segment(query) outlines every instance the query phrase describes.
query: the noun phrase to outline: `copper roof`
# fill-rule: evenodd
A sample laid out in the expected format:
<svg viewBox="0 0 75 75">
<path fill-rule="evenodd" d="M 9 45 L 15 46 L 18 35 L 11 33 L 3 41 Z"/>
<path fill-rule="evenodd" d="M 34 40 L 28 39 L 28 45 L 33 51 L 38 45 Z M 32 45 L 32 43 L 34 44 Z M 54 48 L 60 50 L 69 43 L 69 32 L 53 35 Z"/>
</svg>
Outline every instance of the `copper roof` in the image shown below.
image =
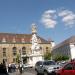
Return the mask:
<svg viewBox="0 0 75 75">
<path fill-rule="evenodd" d="M 32 34 L 20 34 L 8 33 L 0 33 L 0 43 L 2 43 L 2 40 L 5 39 L 7 41 L 4 43 L 13 43 L 13 40 L 17 41 L 14 43 L 22 43 L 22 38 L 25 42 L 26 43 L 31 43 Z M 41 43 L 49 43 L 51 42 L 44 39 L 39 36 L 36 37 L 39 39 L 40 39 Z"/>
<path fill-rule="evenodd" d="M 75 45 L 75 36 L 73 36 L 69 38 L 60 43 L 53 48 L 54 49 L 55 49 L 64 45 L 71 44 L 69 43 L 74 43 Z"/>
</svg>

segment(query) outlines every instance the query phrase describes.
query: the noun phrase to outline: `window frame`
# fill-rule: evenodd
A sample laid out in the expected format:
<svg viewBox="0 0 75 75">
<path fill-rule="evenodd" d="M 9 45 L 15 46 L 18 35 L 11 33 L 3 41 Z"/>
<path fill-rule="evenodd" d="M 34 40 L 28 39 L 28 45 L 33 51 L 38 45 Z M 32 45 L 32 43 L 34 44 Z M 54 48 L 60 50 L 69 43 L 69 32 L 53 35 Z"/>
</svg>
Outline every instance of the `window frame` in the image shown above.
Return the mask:
<svg viewBox="0 0 75 75">
<path fill-rule="evenodd" d="M 64 66 L 64 70 L 73 70 L 74 68 L 74 64 L 73 63 L 69 63 Z M 69 66 L 68 65 L 71 65 L 72 67 L 72 69 L 68 68 L 70 69 L 65 68 Z"/>
</svg>

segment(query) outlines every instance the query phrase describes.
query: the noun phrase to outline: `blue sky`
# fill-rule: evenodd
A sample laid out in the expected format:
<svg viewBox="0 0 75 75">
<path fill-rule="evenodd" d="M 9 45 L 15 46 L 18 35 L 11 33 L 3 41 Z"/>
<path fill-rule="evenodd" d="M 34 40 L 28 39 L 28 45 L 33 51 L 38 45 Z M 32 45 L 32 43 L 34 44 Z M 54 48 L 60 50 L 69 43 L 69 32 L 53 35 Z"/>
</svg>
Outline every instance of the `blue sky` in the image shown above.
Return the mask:
<svg viewBox="0 0 75 75">
<path fill-rule="evenodd" d="M 32 23 L 35 23 L 37 25 L 38 35 L 39 35 L 44 38 L 47 39 L 51 38 L 53 40 L 57 43 L 61 42 L 66 39 L 74 35 L 75 35 L 75 0 L 0 0 L 0 32 L 9 33 L 7 32 L 12 33 L 21 33 L 30 34 L 31 32 L 31 27 Z"/>
</svg>

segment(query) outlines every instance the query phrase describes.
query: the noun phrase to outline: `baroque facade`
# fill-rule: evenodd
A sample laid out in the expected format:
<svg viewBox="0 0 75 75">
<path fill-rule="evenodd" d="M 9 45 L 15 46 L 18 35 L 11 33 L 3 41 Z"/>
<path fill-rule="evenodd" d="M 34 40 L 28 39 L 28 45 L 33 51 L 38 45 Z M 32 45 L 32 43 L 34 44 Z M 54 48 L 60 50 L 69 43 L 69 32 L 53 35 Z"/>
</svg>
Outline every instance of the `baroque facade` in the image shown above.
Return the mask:
<svg viewBox="0 0 75 75">
<path fill-rule="evenodd" d="M 28 34 L 20 34 L 6 33 L 0 33 L 0 64 L 4 59 L 8 64 L 14 62 L 12 63 L 17 63 L 17 59 L 19 55 L 20 57 L 20 54 L 23 61 L 24 62 L 22 63 L 27 62 L 30 60 L 28 59 L 32 60 L 31 56 L 32 52 L 31 48 L 32 44 L 31 42 L 32 34 L 34 33 Z M 43 54 L 49 51 L 50 53 L 52 49 L 52 42 L 51 44 L 52 40 L 48 41 L 37 35 L 38 42 L 40 45 L 40 52 L 43 56 Z"/>
</svg>

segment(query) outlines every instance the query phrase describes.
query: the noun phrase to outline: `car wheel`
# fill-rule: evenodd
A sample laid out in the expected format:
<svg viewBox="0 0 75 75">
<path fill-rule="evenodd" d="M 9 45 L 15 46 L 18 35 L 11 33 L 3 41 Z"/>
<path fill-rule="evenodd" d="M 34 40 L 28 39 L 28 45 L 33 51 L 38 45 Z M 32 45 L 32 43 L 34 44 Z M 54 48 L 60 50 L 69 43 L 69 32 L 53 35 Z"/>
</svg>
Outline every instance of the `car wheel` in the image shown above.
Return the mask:
<svg viewBox="0 0 75 75">
<path fill-rule="evenodd" d="M 59 75 L 61 74 L 57 74 L 55 75 Z"/>
<path fill-rule="evenodd" d="M 58 75 L 54 72 L 52 72 L 51 75 Z"/>
<path fill-rule="evenodd" d="M 46 71 L 44 71 L 44 75 L 48 75 L 48 72 Z"/>
<path fill-rule="evenodd" d="M 39 75 L 38 71 L 35 71 L 35 75 Z"/>
</svg>

